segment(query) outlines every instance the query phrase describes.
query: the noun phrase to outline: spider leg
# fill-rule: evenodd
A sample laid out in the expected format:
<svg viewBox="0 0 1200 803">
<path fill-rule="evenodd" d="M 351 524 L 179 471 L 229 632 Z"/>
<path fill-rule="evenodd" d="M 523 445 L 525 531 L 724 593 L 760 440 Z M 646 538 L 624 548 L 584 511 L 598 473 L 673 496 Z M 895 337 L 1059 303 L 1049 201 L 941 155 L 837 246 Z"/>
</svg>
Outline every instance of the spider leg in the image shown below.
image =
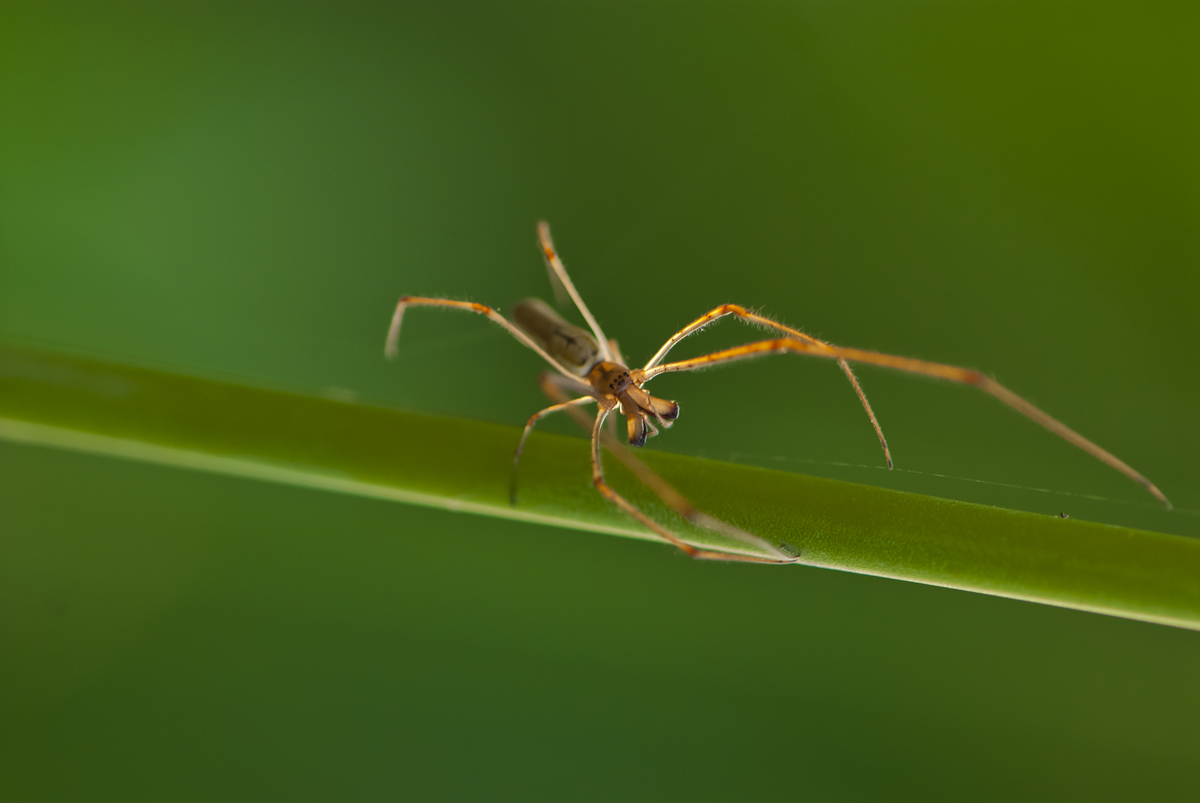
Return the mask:
<svg viewBox="0 0 1200 803">
<path fill-rule="evenodd" d="M 615 416 L 610 416 L 607 421 L 606 444 L 609 439 L 616 443 L 618 439 L 618 432 L 616 424 L 617 420 Z M 587 430 L 587 423 L 584 421 L 584 429 Z"/>
<path fill-rule="evenodd" d="M 979 371 L 948 365 L 864 350 L 831 346 L 823 343 L 812 343 L 789 338 L 783 338 L 757 342 L 678 362 L 659 365 L 649 370 L 632 372 L 634 381 L 640 384 L 662 373 L 697 370 L 717 364 L 790 351 L 813 356 L 872 364 L 975 386 L 988 393 L 1060 437 L 1142 485 L 1169 510 L 1172 505 L 1158 488 L 1145 477 L 1109 452 L 1076 432 Z"/>
<path fill-rule="evenodd" d="M 796 558 L 784 556 L 780 558 L 768 558 L 715 551 L 695 548 L 678 538 L 642 512 L 608 485 L 605 479 L 601 460 L 600 443 L 604 422 L 612 409 L 602 405 L 592 427 L 591 445 L 593 484 L 602 495 L 652 531 L 661 538 L 696 559 L 779 564 L 796 562 Z M 778 550 L 767 545 L 773 553 L 783 555 Z"/>
<path fill-rule="evenodd" d="M 601 433 L 602 446 L 622 462 L 637 478 L 686 521 L 779 556 L 790 561 L 791 557 L 763 539 L 696 508 L 690 501 L 636 456 L 608 427 Z M 539 378 L 539 385 L 547 398 L 560 404 L 569 400 L 566 391 L 575 392 L 585 386 L 578 379 L 573 382 L 545 371 Z M 585 431 L 591 431 L 593 424 L 592 418 L 573 405 L 564 409 Z M 616 419 L 611 416 L 606 420 L 610 423 Z"/>
<path fill-rule="evenodd" d="M 567 392 L 589 394 L 588 399 L 594 400 L 591 386 L 575 377 L 566 377 L 543 371 L 539 376 L 539 385 L 544 395 L 556 405 L 543 410 L 531 417 L 523 433 L 515 453 L 510 489 L 510 504 L 515 505 L 518 485 L 518 464 L 524 445 L 536 422 L 549 413 L 560 410 L 566 411 L 586 432 L 591 426 L 591 417 L 584 414 L 577 408 L 586 402 L 584 398 L 568 399 Z"/>
<path fill-rule="evenodd" d="M 790 327 L 778 323 L 735 304 L 725 304 L 710 311 L 679 331 L 666 342 L 644 367 L 647 372 L 657 366 L 672 348 L 685 338 L 726 316 L 735 315 L 752 325 L 759 325 L 784 332 L 801 341 L 813 344 L 829 345 L 822 341 Z M 839 357 L 837 363 L 850 382 L 867 414 L 881 444 L 889 470 L 893 468 L 893 461 L 884 435 L 876 417 L 852 369 L 846 359 Z"/>
<path fill-rule="evenodd" d="M 767 542 L 743 530 L 696 509 L 686 498 L 635 455 L 620 439 L 614 427 L 609 426 L 601 433 L 602 445 L 622 462 L 642 483 L 648 487 L 683 518 L 692 523 L 770 551 L 778 551 Z M 539 376 L 540 387 L 549 400 L 561 403 L 567 400 L 563 388 L 571 388 L 571 384 L 552 374 L 545 372 Z M 576 408 L 570 408 L 565 411 L 574 419 L 585 432 L 592 428 L 592 419 Z M 611 425 L 615 420 L 615 416 L 610 416 L 606 423 Z"/>
<path fill-rule="evenodd" d="M 789 557 L 763 539 L 698 509 L 684 496 L 634 454 L 618 437 L 615 432 L 607 430 L 601 434 L 603 447 L 619 459 L 637 478 L 686 521 L 783 557 Z M 571 385 L 561 378 L 547 372 L 541 375 L 540 381 L 543 392 L 552 401 L 562 402 L 567 398 L 562 389 Z M 585 431 L 589 431 L 592 425 L 591 419 L 575 407 L 565 410 Z M 609 416 L 608 423 L 613 422 L 616 418 Z"/>
<path fill-rule="evenodd" d="M 779 556 L 781 560 L 775 562 L 791 562 L 792 558 L 765 540 L 712 515 L 698 509 L 676 489 L 651 469 L 626 446 L 615 438 L 603 437 L 603 446 L 615 456 L 645 485 L 686 521 Z"/>
<path fill-rule="evenodd" d="M 513 457 L 513 465 L 510 489 L 510 504 L 515 507 L 517 499 L 517 481 L 519 461 L 526 441 L 537 422 L 543 417 L 551 413 L 576 407 L 588 403 L 597 401 L 595 397 L 589 395 L 550 406 L 532 415 L 528 421 L 525 427 Z"/>
<path fill-rule="evenodd" d="M 390 359 L 396 356 L 398 349 L 398 339 L 404 312 L 408 306 L 437 306 L 463 310 L 485 315 L 503 327 L 519 341 L 537 353 L 558 371 L 568 378 L 575 378 L 574 374 L 558 362 L 528 336 L 494 309 L 481 304 L 446 299 L 402 296 L 397 304 L 385 343 L 385 356 Z"/>
<path fill-rule="evenodd" d="M 589 310 L 576 289 L 554 247 L 550 235 L 548 223 L 541 221 L 537 226 L 540 243 L 548 267 L 566 290 L 587 322 L 595 336 L 603 357 L 607 361 L 614 361 L 614 353 L 609 341 L 603 333 L 598 323 Z"/>
</svg>

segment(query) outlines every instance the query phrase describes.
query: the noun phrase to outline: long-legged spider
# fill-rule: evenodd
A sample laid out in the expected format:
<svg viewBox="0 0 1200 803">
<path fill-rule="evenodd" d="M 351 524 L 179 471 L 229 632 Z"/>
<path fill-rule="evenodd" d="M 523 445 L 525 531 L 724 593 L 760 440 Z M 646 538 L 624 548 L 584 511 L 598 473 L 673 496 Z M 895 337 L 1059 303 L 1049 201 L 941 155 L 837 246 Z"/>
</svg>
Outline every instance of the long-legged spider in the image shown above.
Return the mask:
<svg viewBox="0 0 1200 803">
<path fill-rule="evenodd" d="M 593 484 L 600 493 L 657 535 L 694 558 L 787 564 L 799 559 L 756 536 L 701 511 L 624 447 L 604 422 L 617 408 L 626 417 L 628 442 L 640 448 L 648 436 L 658 435 L 656 423 L 668 429 L 679 415 L 679 404 L 652 396 L 644 390 L 644 384 L 660 374 L 694 370 L 753 357 L 790 352 L 835 360 L 853 387 L 879 439 L 889 468 L 894 465 L 882 430 L 849 364 L 855 362 L 878 365 L 966 384 L 982 389 L 1037 423 L 1139 483 L 1169 509 L 1172 505 L 1156 486 L 1133 468 L 979 371 L 871 351 L 834 346 L 733 304 L 722 304 L 676 332 L 641 369 L 628 369 L 615 340 L 608 339 L 576 290 L 552 244 L 547 223 L 538 223 L 540 242 L 555 290 L 565 290 L 588 324 L 591 332 L 566 322 L 545 303 L 533 298 L 516 304 L 511 321 L 486 305 L 449 299 L 402 296 L 398 302 L 386 340 L 385 355 L 395 357 L 404 310 L 410 306 L 438 306 L 484 314 L 546 360 L 557 373 L 545 372 L 538 378 L 542 391 L 554 403 L 529 418 L 514 453 L 511 501 L 515 505 L 517 468 L 526 440 L 539 419 L 553 412 L 566 411 L 590 431 Z M 652 519 L 607 484 L 601 459 L 602 444 L 685 520 L 717 532 L 772 556 L 768 557 L 693 547 Z M 732 314 L 749 323 L 778 330 L 786 336 L 763 340 L 678 362 L 662 363 L 670 350 L 682 340 L 719 319 Z M 591 422 L 578 408 L 591 402 L 599 405 L 598 413 Z"/>
</svg>

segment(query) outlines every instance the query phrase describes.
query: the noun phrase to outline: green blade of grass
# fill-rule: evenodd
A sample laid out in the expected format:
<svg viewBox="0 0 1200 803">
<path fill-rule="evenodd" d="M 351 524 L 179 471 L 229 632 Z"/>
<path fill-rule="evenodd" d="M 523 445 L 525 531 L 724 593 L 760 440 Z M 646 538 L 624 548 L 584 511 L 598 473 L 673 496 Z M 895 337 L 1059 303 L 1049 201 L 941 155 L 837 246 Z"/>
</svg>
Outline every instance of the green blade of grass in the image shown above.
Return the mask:
<svg viewBox="0 0 1200 803">
<path fill-rule="evenodd" d="M 586 440 L 553 435 L 534 435 L 522 460 L 521 496 L 515 508 L 508 501 L 512 453 L 520 431 L 512 427 L 433 416 L 145 369 L 13 346 L 0 346 L 0 438 L 74 449 L 482 514 L 636 537 L 652 537 L 598 496 L 591 484 Z M 702 508 L 764 538 L 799 550 L 807 564 L 962 589 L 1200 630 L 1200 540 L 983 506 L 794 474 L 661 453 L 645 453 L 648 462 Z M 653 516 L 695 544 L 731 548 L 719 535 L 686 526 L 611 460 L 614 482 Z"/>
</svg>

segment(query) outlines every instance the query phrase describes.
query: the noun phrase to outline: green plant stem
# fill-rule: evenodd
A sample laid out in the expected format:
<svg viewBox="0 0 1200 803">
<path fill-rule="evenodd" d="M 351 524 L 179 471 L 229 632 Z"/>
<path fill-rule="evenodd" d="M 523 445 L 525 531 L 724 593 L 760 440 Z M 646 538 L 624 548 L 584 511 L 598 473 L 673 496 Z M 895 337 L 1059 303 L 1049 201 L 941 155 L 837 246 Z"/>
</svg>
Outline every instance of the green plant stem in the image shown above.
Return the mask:
<svg viewBox="0 0 1200 803">
<path fill-rule="evenodd" d="M 591 485 L 586 440 L 536 433 L 527 446 L 521 469 L 521 494 L 515 507 L 508 500 L 513 451 L 520 431 L 512 427 L 439 417 L 163 372 L 0 344 L 0 437 L 14 441 L 60 447 L 488 515 L 641 538 L 654 537 L 600 498 Z M 648 451 L 646 461 L 702 508 L 774 543 L 798 549 L 807 564 L 991 594 L 1200 630 L 1200 540 L 965 503 L 776 471 Z M 731 548 L 719 535 L 685 525 L 611 460 L 607 462 L 616 483 L 650 514 L 697 545 Z M 743 567 L 748 571 L 780 571 L 769 567 Z"/>
</svg>

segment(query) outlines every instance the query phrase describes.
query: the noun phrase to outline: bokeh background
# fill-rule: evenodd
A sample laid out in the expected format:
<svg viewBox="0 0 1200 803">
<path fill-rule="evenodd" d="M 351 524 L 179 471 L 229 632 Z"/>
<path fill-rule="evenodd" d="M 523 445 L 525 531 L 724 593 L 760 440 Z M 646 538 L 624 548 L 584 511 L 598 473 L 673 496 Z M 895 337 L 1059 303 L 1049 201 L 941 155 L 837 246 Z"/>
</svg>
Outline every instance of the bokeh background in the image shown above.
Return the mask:
<svg viewBox="0 0 1200 803">
<path fill-rule="evenodd" d="M 1021 2 L 322 4 L 3 3 L 0 12 L 0 338 L 128 362 L 519 426 L 540 405 L 537 359 L 480 318 L 430 312 L 409 315 L 398 361 L 381 360 L 389 309 L 401 293 L 452 296 L 501 306 L 548 291 L 533 224 L 547 218 L 582 294 L 632 360 L 645 360 L 675 329 L 723 301 L 747 304 L 834 342 L 981 368 L 1142 470 L 1177 503 L 1167 514 L 1131 483 L 974 390 L 866 368 L 860 372 L 898 462 L 889 474 L 854 395 L 831 364 L 784 358 L 656 380 L 656 392 L 682 402 L 682 420 L 654 448 L 1185 535 L 1200 535 L 1200 369 L 1200 48 L 1200 12 L 1189 3 Z M 697 565 L 660 546 L 0 443 L 0 793 L 7 799 L 823 799 L 1193 799 L 1200 790 L 1200 634 L 820 569 Z M 679 348 L 682 356 L 743 342 L 756 333 L 730 321 Z"/>
</svg>

